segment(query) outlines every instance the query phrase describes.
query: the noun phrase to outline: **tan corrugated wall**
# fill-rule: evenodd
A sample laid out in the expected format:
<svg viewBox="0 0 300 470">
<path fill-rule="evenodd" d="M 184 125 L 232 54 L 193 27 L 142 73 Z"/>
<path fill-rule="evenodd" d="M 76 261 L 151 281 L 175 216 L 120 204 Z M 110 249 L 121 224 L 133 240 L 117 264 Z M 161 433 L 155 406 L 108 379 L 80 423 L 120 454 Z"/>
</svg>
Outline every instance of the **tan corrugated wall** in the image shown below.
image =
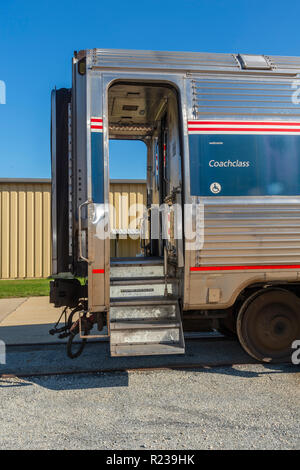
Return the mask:
<svg viewBox="0 0 300 470">
<path fill-rule="evenodd" d="M 35 278 L 48 277 L 51 273 L 51 184 L 47 182 L 29 182 L 8 181 L 0 183 L 0 279 Z M 110 202 L 115 204 L 117 216 L 112 224 L 114 228 L 127 228 L 129 224 L 128 212 L 129 204 L 135 203 L 142 204 L 146 203 L 146 184 L 131 184 L 127 182 L 111 182 L 110 189 Z M 127 239 L 111 240 L 111 256 L 134 256 L 140 252 L 140 240 Z M 139 218 L 140 214 L 138 212 L 134 218 Z"/>
<path fill-rule="evenodd" d="M 131 183 L 125 182 L 115 182 L 110 184 L 110 192 L 109 199 L 110 205 L 114 207 L 115 211 L 110 213 L 110 223 L 112 229 L 139 229 L 140 221 L 143 214 L 142 206 L 146 204 L 146 183 Z M 122 239 L 122 235 L 118 235 L 116 238 L 111 240 L 111 256 L 116 256 L 120 257 L 133 256 L 140 252 L 140 238 L 134 239 L 132 235 L 126 238 Z M 129 214 L 129 208 L 132 207 Z"/>
<path fill-rule="evenodd" d="M 50 264 L 51 254 L 50 217 L 51 185 L 48 183 L 29 183 L 10 182 L 6 183 L 0 183 L 0 278 L 6 279 L 13 278 L 39 278 L 49 276 L 51 268 Z"/>
</svg>

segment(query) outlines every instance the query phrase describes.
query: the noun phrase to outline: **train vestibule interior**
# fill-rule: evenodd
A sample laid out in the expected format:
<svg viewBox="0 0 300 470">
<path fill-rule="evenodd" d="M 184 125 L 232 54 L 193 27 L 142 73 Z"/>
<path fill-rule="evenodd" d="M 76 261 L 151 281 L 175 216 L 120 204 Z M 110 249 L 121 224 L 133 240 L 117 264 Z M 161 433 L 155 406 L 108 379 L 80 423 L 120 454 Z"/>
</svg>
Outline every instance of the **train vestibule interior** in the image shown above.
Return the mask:
<svg viewBox="0 0 300 470">
<path fill-rule="evenodd" d="M 139 231 L 141 237 L 140 242 L 141 256 L 148 257 L 163 257 L 167 249 L 168 260 L 178 264 L 179 253 L 182 248 L 178 239 L 174 238 L 174 217 L 171 209 L 173 204 L 181 204 L 182 196 L 182 180 L 181 143 L 180 139 L 178 97 L 175 88 L 167 84 L 117 81 L 112 84 L 108 91 L 108 114 L 109 140 L 136 140 L 143 141 L 146 145 L 146 192 L 145 209 L 143 215 L 140 207 L 138 207 L 136 220 L 131 227 L 131 233 Z M 169 214 L 165 215 L 159 207 L 169 207 Z M 132 174 L 134 179 L 135 168 L 132 163 Z M 116 226 L 116 220 L 111 220 L 111 226 Z M 114 229 L 118 239 L 118 230 Z M 117 249 L 114 254 L 118 256 Z M 111 214 L 111 218 L 116 216 Z"/>
</svg>

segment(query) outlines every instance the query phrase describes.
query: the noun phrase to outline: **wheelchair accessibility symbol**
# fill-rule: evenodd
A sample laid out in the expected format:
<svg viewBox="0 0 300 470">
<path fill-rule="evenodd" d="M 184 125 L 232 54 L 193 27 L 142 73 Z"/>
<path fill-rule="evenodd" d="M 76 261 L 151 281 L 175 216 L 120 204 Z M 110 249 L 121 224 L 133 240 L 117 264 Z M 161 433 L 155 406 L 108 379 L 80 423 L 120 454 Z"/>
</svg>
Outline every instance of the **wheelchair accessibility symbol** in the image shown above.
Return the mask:
<svg viewBox="0 0 300 470">
<path fill-rule="evenodd" d="M 210 185 L 210 191 L 215 194 L 218 194 L 221 190 L 221 185 L 219 183 L 215 182 Z"/>
</svg>

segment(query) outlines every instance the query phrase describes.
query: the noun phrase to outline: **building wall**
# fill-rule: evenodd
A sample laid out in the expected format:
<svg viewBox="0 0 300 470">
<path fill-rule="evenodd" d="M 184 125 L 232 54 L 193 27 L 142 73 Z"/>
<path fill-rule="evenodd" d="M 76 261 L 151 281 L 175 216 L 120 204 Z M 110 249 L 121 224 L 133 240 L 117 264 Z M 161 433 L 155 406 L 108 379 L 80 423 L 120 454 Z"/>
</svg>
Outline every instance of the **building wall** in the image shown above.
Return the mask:
<svg viewBox="0 0 300 470">
<path fill-rule="evenodd" d="M 39 180 L 35 181 L 31 180 L 22 182 L 21 180 L 1 180 L 0 185 L 0 277 L 5 279 L 14 278 L 39 278 L 49 276 L 51 268 L 50 263 L 51 256 L 50 227 L 50 211 L 51 187 L 49 181 L 45 181 Z"/>
<path fill-rule="evenodd" d="M 146 186 L 145 182 L 138 181 L 132 182 L 128 180 L 112 180 L 110 186 L 110 196 L 109 198 L 110 206 L 116 209 L 110 212 L 110 219 L 112 234 L 116 237 L 111 240 L 111 256 L 122 257 L 131 256 L 135 256 L 141 251 L 140 246 L 140 237 L 133 232 L 139 232 L 140 226 L 140 221 L 143 215 L 143 206 L 146 205 Z"/>
<path fill-rule="evenodd" d="M 0 179 L 0 279 L 37 278 L 48 277 L 51 273 L 51 185 L 50 180 L 34 180 Z M 128 216 L 129 205 L 133 203 L 144 204 L 146 200 L 146 184 L 141 181 L 112 180 L 110 187 L 110 202 L 115 205 L 116 209 L 112 225 L 113 229 L 127 229 L 129 225 L 133 226 L 134 215 Z M 116 234 L 116 239 L 111 239 L 111 256 L 134 256 L 140 252 L 140 241 L 129 238 L 122 239 L 122 234 Z M 134 216 L 139 219 L 139 212 Z M 137 229 L 139 224 L 135 224 Z"/>
</svg>

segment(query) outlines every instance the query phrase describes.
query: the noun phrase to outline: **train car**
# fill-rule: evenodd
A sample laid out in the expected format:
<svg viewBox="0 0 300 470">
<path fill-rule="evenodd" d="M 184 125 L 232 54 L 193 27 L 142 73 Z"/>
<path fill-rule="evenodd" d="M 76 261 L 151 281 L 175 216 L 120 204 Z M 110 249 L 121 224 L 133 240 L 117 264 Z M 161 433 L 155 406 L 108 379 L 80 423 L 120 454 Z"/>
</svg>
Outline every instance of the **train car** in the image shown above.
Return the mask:
<svg viewBox="0 0 300 470">
<path fill-rule="evenodd" d="M 108 335 L 112 356 L 184 354 L 184 325 L 216 329 L 226 335 L 237 336 L 244 350 L 259 361 L 290 361 L 292 341 L 300 338 L 300 168 L 300 58 L 259 55 L 92 49 L 74 53 L 72 88 L 52 91 L 52 194 L 53 276 L 50 299 L 57 307 L 64 307 L 65 326 L 51 331 L 68 337 L 68 352 L 71 358 L 78 356 L 88 336 Z M 114 212 L 109 199 L 109 139 L 140 140 L 147 145 L 147 205 L 141 209 L 134 208 L 130 214 L 133 233 L 140 230 L 142 255 L 134 258 L 112 258 L 110 254 L 111 222 Z M 98 334 L 92 335 L 92 326 L 98 327 Z M 79 335 L 83 341 L 77 344 L 74 340 Z"/>
</svg>

